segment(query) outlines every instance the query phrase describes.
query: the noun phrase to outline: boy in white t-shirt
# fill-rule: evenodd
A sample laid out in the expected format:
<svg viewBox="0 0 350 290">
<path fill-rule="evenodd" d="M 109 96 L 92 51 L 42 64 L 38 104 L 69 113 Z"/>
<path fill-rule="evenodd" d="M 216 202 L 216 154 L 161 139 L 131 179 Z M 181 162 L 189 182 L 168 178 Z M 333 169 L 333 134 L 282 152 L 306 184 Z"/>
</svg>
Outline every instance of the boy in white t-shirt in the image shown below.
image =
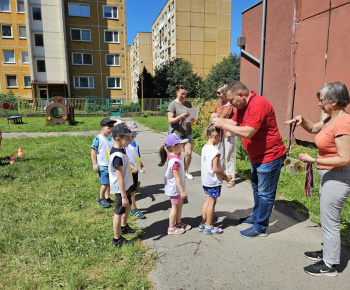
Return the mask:
<svg viewBox="0 0 350 290">
<path fill-rule="evenodd" d="M 206 130 L 206 135 L 208 138 L 207 144 L 203 146 L 201 157 L 201 178 L 204 191 L 207 194 L 206 199 L 202 208 L 202 220 L 198 230 L 206 234 L 220 234 L 224 231 L 220 228 L 212 225 L 217 197 L 220 197 L 221 189 L 222 179 L 226 180 L 227 182 L 231 180 L 232 176 L 230 175 L 226 175 L 222 170 L 222 166 L 220 163 L 220 153 L 216 145 L 220 143 L 220 130 L 211 125 Z"/>
<path fill-rule="evenodd" d="M 111 136 L 111 130 L 116 122 L 108 118 L 104 118 L 100 123 L 101 129 L 101 133 L 94 138 L 91 148 L 91 158 L 93 166 L 93 170 L 98 173 L 101 184 L 100 190 L 100 194 L 97 202 L 101 207 L 105 208 L 110 207 L 113 202 L 109 195 L 110 193 L 109 177 L 108 172 L 108 159 L 110 154 L 110 150 L 112 149 L 114 142 L 113 138 Z"/>
</svg>

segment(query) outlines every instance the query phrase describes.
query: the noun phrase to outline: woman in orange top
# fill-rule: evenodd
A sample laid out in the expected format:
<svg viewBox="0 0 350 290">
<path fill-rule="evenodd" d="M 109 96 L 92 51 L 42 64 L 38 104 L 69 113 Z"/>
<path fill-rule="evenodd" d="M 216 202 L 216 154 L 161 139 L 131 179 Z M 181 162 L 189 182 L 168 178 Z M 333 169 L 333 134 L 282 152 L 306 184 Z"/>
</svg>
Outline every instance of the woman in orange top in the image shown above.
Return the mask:
<svg viewBox="0 0 350 290">
<path fill-rule="evenodd" d="M 299 155 L 299 159 L 304 162 L 316 165 L 318 173 L 321 178 L 320 193 L 320 216 L 323 233 L 323 250 L 314 252 L 305 252 L 305 256 L 310 259 L 319 262 L 304 268 L 307 273 L 316 276 L 337 276 L 337 271 L 334 266 L 340 263 L 340 251 L 341 247 L 340 228 L 340 219 L 343 206 L 346 199 L 350 192 L 350 115 L 344 110 L 350 101 L 349 98 L 349 93 L 345 84 L 338 82 L 327 84 L 317 92 L 318 104 L 321 108 L 329 116 L 324 120 L 315 124 L 299 115 L 295 119 L 284 122 L 288 124 L 296 122 L 309 132 L 315 134 L 315 143 L 319 150 L 316 159 L 305 153 Z"/>
<path fill-rule="evenodd" d="M 231 175 L 232 179 L 227 183 L 227 187 L 232 188 L 235 184 L 236 159 L 237 145 L 237 137 L 232 135 L 231 133 L 224 130 L 222 130 L 221 142 L 217 145 L 220 152 L 220 162 L 226 175 Z M 220 99 L 220 101 L 215 105 L 214 109 L 216 113 L 219 117 L 227 119 L 231 119 L 236 111 L 236 108 L 228 101 L 225 90 L 227 83 L 218 87 L 216 92 Z"/>
</svg>

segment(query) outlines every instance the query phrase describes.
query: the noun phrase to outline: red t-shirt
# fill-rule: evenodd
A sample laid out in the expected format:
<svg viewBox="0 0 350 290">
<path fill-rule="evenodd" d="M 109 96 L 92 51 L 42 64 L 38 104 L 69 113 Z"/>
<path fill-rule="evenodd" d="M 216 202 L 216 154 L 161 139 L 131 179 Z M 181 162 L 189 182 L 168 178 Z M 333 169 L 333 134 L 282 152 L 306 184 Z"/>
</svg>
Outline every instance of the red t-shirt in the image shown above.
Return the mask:
<svg viewBox="0 0 350 290">
<path fill-rule="evenodd" d="M 239 109 L 233 117 L 232 120 L 242 127 L 246 126 L 259 129 L 258 130 L 251 139 L 242 138 L 242 143 L 248 154 L 249 158 L 252 163 L 266 163 L 271 162 L 281 157 L 286 153 L 286 149 L 278 130 L 275 114 L 273 107 L 266 99 L 252 91 L 252 95 L 249 100 L 247 105 L 243 109 Z"/>
</svg>

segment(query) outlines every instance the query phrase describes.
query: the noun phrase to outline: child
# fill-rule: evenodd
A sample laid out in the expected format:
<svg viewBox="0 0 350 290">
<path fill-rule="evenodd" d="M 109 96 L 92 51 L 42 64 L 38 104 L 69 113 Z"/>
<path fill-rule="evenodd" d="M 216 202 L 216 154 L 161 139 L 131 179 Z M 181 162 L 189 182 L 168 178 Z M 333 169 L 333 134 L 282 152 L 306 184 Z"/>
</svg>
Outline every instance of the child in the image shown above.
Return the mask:
<svg viewBox="0 0 350 290">
<path fill-rule="evenodd" d="M 202 208 L 202 220 L 199 226 L 198 230 L 206 234 L 222 234 L 222 229 L 218 227 L 214 227 L 212 223 L 214 215 L 215 206 L 217 197 L 220 197 L 221 189 L 222 179 L 226 180 L 227 182 L 231 180 L 232 176 L 231 175 L 227 175 L 222 171 L 221 166 L 219 162 L 220 158 L 220 153 L 215 145 L 220 144 L 220 129 L 213 127 L 215 126 L 210 125 L 206 130 L 206 135 L 208 138 L 207 144 L 203 146 L 202 151 L 201 159 L 201 163 L 202 185 L 205 193 L 207 194 L 206 199 Z"/>
<path fill-rule="evenodd" d="M 172 206 L 169 216 L 169 225 L 167 233 L 169 234 L 183 234 L 186 230 L 190 230 L 192 226 L 181 223 L 181 215 L 183 203 L 183 199 L 187 199 L 185 180 L 185 175 L 184 164 L 180 156 L 184 146 L 184 143 L 188 142 L 188 139 L 181 140 L 179 136 L 174 133 L 171 133 L 165 138 L 164 143 L 161 147 L 159 153 L 161 160 L 158 166 L 163 166 L 168 158 L 167 169 L 165 175 L 165 194 L 169 196 Z M 166 147 L 169 153 L 169 157 L 165 148 Z"/>
<path fill-rule="evenodd" d="M 131 136 L 132 140 L 129 144 L 125 149 L 127 155 L 131 166 L 133 178 L 133 183 L 131 195 L 132 204 L 130 210 L 131 213 L 139 219 L 143 219 L 146 218 L 142 212 L 137 208 L 136 204 L 135 193 L 139 190 L 140 183 L 138 180 L 138 171 L 145 173 L 146 169 L 140 159 L 140 154 L 139 147 L 135 140 L 136 135 L 132 137 Z M 129 127 L 131 131 L 137 133 L 138 128 L 136 122 L 132 121 L 128 121 L 124 124 Z"/>
<path fill-rule="evenodd" d="M 128 215 L 130 206 L 132 202 L 131 199 L 131 188 L 133 183 L 130 165 L 128 158 L 123 148 L 128 146 L 132 136 L 136 136 L 136 133 L 131 131 L 125 124 L 118 124 L 112 128 L 112 135 L 115 142 L 113 147 L 111 150 L 109 160 L 109 170 L 111 194 L 115 194 L 115 206 L 113 224 L 114 238 L 112 244 L 114 246 L 119 246 L 124 244 L 128 244 L 131 242 L 122 237 L 123 234 L 133 233 L 137 232 L 134 229 L 130 228 L 127 222 Z"/>
<path fill-rule="evenodd" d="M 112 148 L 114 143 L 113 138 L 110 138 L 111 130 L 116 122 L 108 118 L 104 118 L 100 123 L 101 127 L 101 134 L 97 135 L 94 139 L 91 148 L 91 158 L 93 166 L 93 170 L 97 172 L 99 176 L 101 184 L 100 193 L 97 203 L 104 208 L 110 207 L 113 202 L 109 195 L 110 191 L 108 171 L 108 157 Z"/>
</svg>

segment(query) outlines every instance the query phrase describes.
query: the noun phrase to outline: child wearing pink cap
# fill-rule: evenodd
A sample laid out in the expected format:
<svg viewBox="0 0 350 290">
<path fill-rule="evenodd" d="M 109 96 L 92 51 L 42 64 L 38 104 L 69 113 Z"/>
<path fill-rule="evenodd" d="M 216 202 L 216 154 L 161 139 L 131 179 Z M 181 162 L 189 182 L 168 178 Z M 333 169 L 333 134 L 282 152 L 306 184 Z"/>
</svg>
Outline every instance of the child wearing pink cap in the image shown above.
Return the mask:
<svg viewBox="0 0 350 290">
<path fill-rule="evenodd" d="M 181 223 L 181 215 L 183 203 L 183 199 L 187 199 L 184 164 L 181 158 L 181 152 L 185 143 L 189 141 L 186 139 L 180 139 L 180 137 L 174 133 L 171 133 L 165 138 L 164 143 L 161 147 L 159 153 L 161 160 L 158 166 L 163 166 L 168 159 L 167 169 L 165 175 L 165 194 L 169 196 L 172 206 L 169 215 L 169 225 L 167 233 L 169 234 L 183 234 L 186 230 L 190 230 L 192 226 Z"/>
</svg>

